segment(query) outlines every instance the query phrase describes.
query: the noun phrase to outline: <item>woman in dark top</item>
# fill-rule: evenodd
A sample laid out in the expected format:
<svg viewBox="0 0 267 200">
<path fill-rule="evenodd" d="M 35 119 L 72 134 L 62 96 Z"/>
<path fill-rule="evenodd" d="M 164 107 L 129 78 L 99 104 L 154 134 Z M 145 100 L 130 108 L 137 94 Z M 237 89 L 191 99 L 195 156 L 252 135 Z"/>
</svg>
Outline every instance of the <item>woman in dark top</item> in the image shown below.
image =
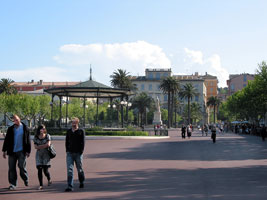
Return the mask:
<svg viewBox="0 0 267 200">
<path fill-rule="evenodd" d="M 40 182 L 39 190 L 42 190 L 43 188 L 43 177 L 42 172 L 47 178 L 48 182 L 48 186 L 50 186 L 52 183 L 49 171 L 48 170 L 51 166 L 50 161 L 50 157 L 48 152 L 48 148 L 51 144 L 51 137 L 48 133 L 47 135 L 47 131 L 44 125 L 40 125 L 37 130 L 37 132 L 34 138 L 34 145 L 36 150 L 37 148 L 36 155 L 36 166 L 38 170 L 38 174 L 39 184 Z"/>
</svg>

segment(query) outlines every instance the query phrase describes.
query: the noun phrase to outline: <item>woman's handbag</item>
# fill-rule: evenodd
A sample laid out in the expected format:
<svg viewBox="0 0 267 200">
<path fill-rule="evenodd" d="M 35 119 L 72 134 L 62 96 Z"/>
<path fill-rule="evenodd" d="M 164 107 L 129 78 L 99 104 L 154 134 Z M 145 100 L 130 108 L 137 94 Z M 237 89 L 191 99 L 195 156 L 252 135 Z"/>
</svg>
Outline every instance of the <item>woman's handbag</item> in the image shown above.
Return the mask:
<svg viewBox="0 0 267 200">
<path fill-rule="evenodd" d="M 56 157 L 56 151 L 53 145 L 52 144 L 48 147 L 48 151 L 49 153 L 50 159 L 52 159 Z"/>
</svg>

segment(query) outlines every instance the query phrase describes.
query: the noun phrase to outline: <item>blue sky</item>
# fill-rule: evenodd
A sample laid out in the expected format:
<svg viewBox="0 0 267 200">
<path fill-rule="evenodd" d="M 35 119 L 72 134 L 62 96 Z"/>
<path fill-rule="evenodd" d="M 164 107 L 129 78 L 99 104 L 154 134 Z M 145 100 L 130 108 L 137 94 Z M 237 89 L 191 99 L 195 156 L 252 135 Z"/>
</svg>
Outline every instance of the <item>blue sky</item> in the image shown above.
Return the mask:
<svg viewBox="0 0 267 200">
<path fill-rule="evenodd" d="M 110 86 L 110 75 L 118 68 L 124 69 L 132 75 L 144 75 L 145 68 L 172 68 L 173 74 L 191 74 L 197 72 L 201 74 L 207 72 L 217 76 L 219 80 L 219 86 L 226 86 L 226 81 L 230 74 L 245 73 L 255 73 L 259 63 L 267 59 L 267 14 L 266 10 L 267 1 L 260 0 L 147 0 L 29 0 L 0 0 L 0 78 L 10 78 L 16 81 L 42 80 L 47 81 L 84 81 L 88 79 L 90 64 L 93 70 L 93 79 Z"/>
</svg>

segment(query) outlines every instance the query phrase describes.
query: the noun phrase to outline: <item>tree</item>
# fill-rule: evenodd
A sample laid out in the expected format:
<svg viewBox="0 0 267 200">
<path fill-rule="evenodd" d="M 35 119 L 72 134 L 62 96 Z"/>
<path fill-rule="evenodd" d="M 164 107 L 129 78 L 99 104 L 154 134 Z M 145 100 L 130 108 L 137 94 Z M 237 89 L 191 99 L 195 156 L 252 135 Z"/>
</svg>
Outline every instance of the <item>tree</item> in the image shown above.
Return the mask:
<svg viewBox="0 0 267 200">
<path fill-rule="evenodd" d="M 8 78 L 9 79 L 3 78 L 0 81 L 0 94 L 3 93 L 5 93 L 9 95 L 12 94 L 16 94 L 17 92 L 16 88 L 11 84 L 14 82 L 14 81 Z"/>
<path fill-rule="evenodd" d="M 137 96 L 132 99 L 132 109 L 137 109 L 140 115 L 141 119 L 141 125 L 143 125 L 145 124 L 146 120 L 146 115 L 147 109 L 151 109 L 152 108 L 154 104 L 154 100 L 144 92 L 142 92 Z M 144 121 L 145 119 L 145 122 Z"/>
<path fill-rule="evenodd" d="M 47 115 L 48 117 L 51 112 L 50 106 L 49 102 L 50 104 L 50 99 L 51 99 L 49 95 L 41 95 L 37 97 L 39 104 L 39 124 L 44 123 L 44 119 L 45 119 Z"/>
<path fill-rule="evenodd" d="M 168 95 L 168 128 L 170 128 L 170 124 L 172 124 L 173 109 L 174 105 L 174 101 L 175 95 L 179 90 L 180 86 L 179 87 L 179 83 L 175 78 L 171 77 L 167 77 L 162 80 L 160 84 L 160 88 L 163 92 L 163 93 Z"/>
<path fill-rule="evenodd" d="M 131 80 L 130 82 L 130 77 L 129 72 L 126 72 L 126 70 L 120 69 L 116 70 L 118 71 L 114 71 L 112 75 L 110 76 L 111 80 L 111 85 L 116 88 L 131 89 L 133 89 L 133 86 Z"/>
<path fill-rule="evenodd" d="M 4 93 L 8 95 L 15 94 L 17 93 L 17 90 L 16 89 L 12 84 L 14 81 L 8 78 L 6 79 L 7 78 L 2 78 L 0 81 L 0 94 Z M 6 126 L 6 122 L 7 112 L 4 112 L 4 110 L 1 111 L 4 113 L 4 122 Z"/>
<path fill-rule="evenodd" d="M 191 117 L 193 122 L 197 122 L 197 121 L 201 120 L 202 116 L 201 107 L 198 103 L 194 102 L 191 104 Z"/>
<path fill-rule="evenodd" d="M 132 83 L 130 79 L 131 76 L 128 74 L 130 73 L 125 71 L 127 70 L 119 69 L 116 72 L 115 70 L 111 76 L 110 75 L 111 81 L 111 85 L 116 88 L 120 88 L 125 89 L 134 90 L 135 88 Z M 122 119 L 121 117 L 122 124 L 122 128 L 123 126 L 123 105 L 120 105 L 121 109 L 121 113 Z M 122 95 L 120 100 L 123 101 L 123 97 Z"/>
<path fill-rule="evenodd" d="M 194 96 L 198 95 L 198 93 L 196 89 L 195 89 L 191 83 L 186 83 L 183 87 L 181 91 L 180 90 L 179 94 L 183 99 L 186 98 L 188 102 L 187 101 L 188 105 L 188 124 L 192 123 L 190 121 L 191 118 L 190 115 L 191 114 L 190 111 L 191 100 Z"/>
<path fill-rule="evenodd" d="M 207 102 L 208 107 L 209 106 L 213 106 L 214 111 L 213 115 L 214 114 L 213 118 L 214 116 L 214 125 L 216 121 L 216 108 L 218 108 L 218 106 L 219 106 L 221 102 L 220 99 L 217 98 L 217 96 L 213 96 L 209 97 L 209 98 Z"/>
</svg>

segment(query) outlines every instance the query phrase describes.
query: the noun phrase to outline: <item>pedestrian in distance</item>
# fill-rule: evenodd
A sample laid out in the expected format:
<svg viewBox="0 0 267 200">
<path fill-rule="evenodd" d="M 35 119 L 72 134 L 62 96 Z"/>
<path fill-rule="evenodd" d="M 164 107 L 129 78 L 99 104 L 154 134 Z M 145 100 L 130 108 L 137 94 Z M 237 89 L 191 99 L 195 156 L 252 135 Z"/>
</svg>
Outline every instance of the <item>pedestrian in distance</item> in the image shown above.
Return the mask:
<svg viewBox="0 0 267 200">
<path fill-rule="evenodd" d="M 208 133 L 208 125 L 206 123 L 204 126 L 204 131 L 207 137 Z"/>
<path fill-rule="evenodd" d="M 204 136 L 204 125 L 202 125 L 201 128 L 202 136 Z"/>
<path fill-rule="evenodd" d="M 211 129 L 212 135 L 211 133 L 211 137 L 212 139 L 214 144 L 216 141 L 216 126 L 214 125 L 212 125 Z"/>
<path fill-rule="evenodd" d="M 190 123 L 187 127 L 187 136 L 190 140 L 190 138 L 192 134 L 192 130 L 191 125 Z"/>
<path fill-rule="evenodd" d="M 28 179 L 28 174 L 26 168 L 26 158 L 30 156 L 31 150 L 31 143 L 29 130 L 27 126 L 23 123 L 21 121 L 20 117 L 17 115 L 13 115 L 13 120 L 14 124 L 8 128 L 6 136 L 2 147 L 3 157 L 4 159 L 8 154 L 8 180 L 10 184 L 9 189 L 10 190 L 15 190 L 17 186 L 17 173 L 16 168 L 17 162 L 20 171 L 20 175 L 22 179 L 24 182 L 25 186 L 28 186 L 29 178 Z"/>
<path fill-rule="evenodd" d="M 261 133 L 262 141 L 265 141 L 266 135 L 266 129 L 265 125 L 262 125 L 261 129 Z"/>
<path fill-rule="evenodd" d="M 48 181 L 48 185 L 49 187 L 52 183 L 49 171 L 48 169 L 51 167 L 50 160 L 49 151 L 48 153 L 48 148 L 51 144 L 51 137 L 47 132 L 46 128 L 44 125 L 40 125 L 37 129 L 36 134 L 34 138 L 34 145 L 36 150 L 36 165 L 38 172 L 38 178 L 40 186 L 39 185 L 39 190 L 42 190 L 43 188 L 43 172 L 46 177 Z"/>
<path fill-rule="evenodd" d="M 183 123 L 181 130 L 183 140 L 184 138 L 185 140 L 186 128 L 186 127 Z"/>
<path fill-rule="evenodd" d="M 72 128 L 67 131 L 66 136 L 65 144 L 66 150 L 67 156 L 66 154 L 67 174 L 67 182 L 68 186 L 65 190 L 65 192 L 69 192 L 73 191 L 73 178 L 74 162 L 75 164 L 78 172 L 78 176 L 80 184 L 79 188 L 84 188 L 84 183 L 85 177 L 82 165 L 83 159 L 83 154 L 85 143 L 85 134 L 84 130 L 79 128 L 79 119 L 77 118 L 73 118 L 72 121 Z"/>
</svg>

